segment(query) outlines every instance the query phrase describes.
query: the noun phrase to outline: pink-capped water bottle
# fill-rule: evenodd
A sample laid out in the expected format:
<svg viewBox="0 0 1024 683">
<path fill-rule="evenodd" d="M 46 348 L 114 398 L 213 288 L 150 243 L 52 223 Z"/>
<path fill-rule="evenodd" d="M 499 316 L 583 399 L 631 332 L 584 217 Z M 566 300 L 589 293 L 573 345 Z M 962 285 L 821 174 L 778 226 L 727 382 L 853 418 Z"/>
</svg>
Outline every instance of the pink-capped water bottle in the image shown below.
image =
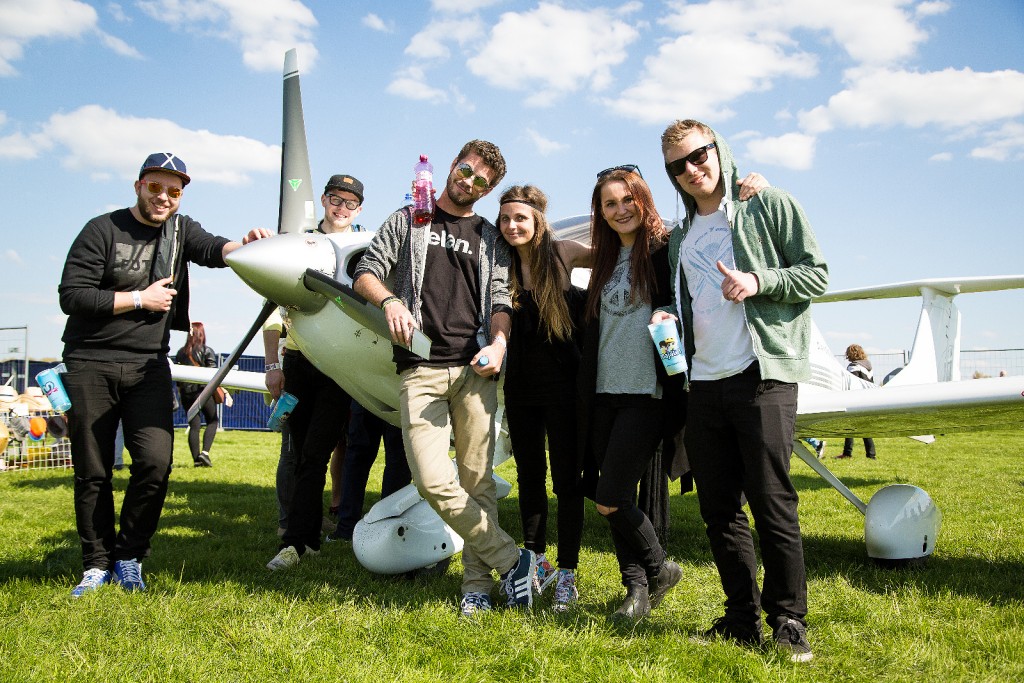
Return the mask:
<svg viewBox="0 0 1024 683">
<path fill-rule="evenodd" d="M 421 154 L 418 162 L 414 167 L 413 199 L 412 216 L 414 225 L 425 225 L 432 222 L 434 211 L 434 204 L 432 174 L 432 166 L 428 160 L 427 155 Z"/>
</svg>

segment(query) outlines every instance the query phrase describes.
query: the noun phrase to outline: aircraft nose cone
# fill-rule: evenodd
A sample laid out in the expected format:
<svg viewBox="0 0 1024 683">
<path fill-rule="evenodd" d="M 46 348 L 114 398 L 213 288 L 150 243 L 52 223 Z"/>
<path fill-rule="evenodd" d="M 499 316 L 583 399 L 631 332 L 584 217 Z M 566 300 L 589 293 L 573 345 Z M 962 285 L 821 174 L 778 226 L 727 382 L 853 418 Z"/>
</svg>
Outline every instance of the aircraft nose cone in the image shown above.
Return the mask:
<svg viewBox="0 0 1024 683">
<path fill-rule="evenodd" d="M 336 273 L 338 258 L 334 244 L 324 235 L 319 233 L 280 234 L 271 238 L 256 240 L 233 251 L 226 259 L 228 266 L 249 286 L 255 291 L 278 305 L 309 312 L 317 310 L 327 301 L 323 297 L 308 290 L 303 283 L 303 276 L 307 268 L 312 268 L 333 277 Z"/>
</svg>

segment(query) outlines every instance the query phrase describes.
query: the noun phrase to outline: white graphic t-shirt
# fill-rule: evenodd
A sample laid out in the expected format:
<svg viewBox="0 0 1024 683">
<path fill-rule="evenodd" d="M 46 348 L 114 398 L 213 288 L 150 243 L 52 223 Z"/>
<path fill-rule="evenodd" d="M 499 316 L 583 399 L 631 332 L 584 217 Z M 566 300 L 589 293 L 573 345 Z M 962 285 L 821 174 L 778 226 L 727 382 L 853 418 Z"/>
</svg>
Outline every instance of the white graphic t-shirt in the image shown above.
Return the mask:
<svg viewBox="0 0 1024 683">
<path fill-rule="evenodd" d="M 728 268 L 736 268 L 729 223 L 723 210 L 707 216 L 695 216 L 680 249 L 680 263 L 692 301 L 694 339 L 696 350 L 692 361 L 691 380 L 715 380 L 739 374 L 756 359 L 745 317 L 744 304 L 727 301 L 722 294 L 721 286 L 724 279 L 716 264 L 720 259 Z"/>
</svg>

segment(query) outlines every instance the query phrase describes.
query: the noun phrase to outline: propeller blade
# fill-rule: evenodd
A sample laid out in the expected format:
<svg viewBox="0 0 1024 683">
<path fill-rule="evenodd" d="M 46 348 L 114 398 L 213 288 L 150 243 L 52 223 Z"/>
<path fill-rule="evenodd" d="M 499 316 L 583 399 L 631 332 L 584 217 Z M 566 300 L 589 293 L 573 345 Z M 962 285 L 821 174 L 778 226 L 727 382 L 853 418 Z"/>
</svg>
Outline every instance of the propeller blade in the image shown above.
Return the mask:
<svg viewBox="0 0 1024 683">
<path fill-rule="evenodd" d="M 283 123 L 281 176 L 278 233 L 293 233 L 313 231 L 317 224 L 301 97 L 298 63 L 296 49 L 286 51 L 283 78 Z"/>
<path fill-rule="evenodd" d="M 261 329 L 263 325 L 277 306 L 273 301 L 267 301 L 260 313 L 242 340 L 229 357 L 218 370 L 210 381 L 203 389 L 195 401 L 188 409 L 186 415 L 188 422 L 192 419 L 219 386 L 227 374 L 232 368 L 250 342 Z"/>
</svg>

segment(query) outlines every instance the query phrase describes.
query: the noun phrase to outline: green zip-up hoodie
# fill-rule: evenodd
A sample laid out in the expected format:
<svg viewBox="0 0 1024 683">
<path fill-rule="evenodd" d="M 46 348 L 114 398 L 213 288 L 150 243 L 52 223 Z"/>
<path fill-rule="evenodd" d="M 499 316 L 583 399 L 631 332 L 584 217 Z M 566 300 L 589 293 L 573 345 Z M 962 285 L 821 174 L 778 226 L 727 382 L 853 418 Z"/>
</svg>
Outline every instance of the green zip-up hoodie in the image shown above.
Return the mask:
<svg viewBox="0 0 1024 683">
<path fill-rule="evenodd" d="M 809 353 L 811 333 L 810 299 L 824 293 L 828 284 L 828 269 L 809 223 L 800 205 L 789 193 L 773 187 L 765 188 L 749 201 L 740 201 L 736 166 L 729 147 L 718 134 L 713 133 L 721 168 L 721 182 L 725 189 L 722 206 L 731 227 L 736 269 L 755 274 L 759 284 L 759 292 L 743 301 L 745 317 L 763 378 L 789 382 L 805 381 L 810 377 Z M 696 201 L 679 186 L 674 177 L 669 178 L 680 195 L 686 210 L 685 218 L 670 235 L 668 259 L 670 263 L 674 310 L 662 309 L 676 314 L 682 322 L 687 359 L 691 363 L 694 350 L 691 298 L 680 268 L 679 254 L 681 245 L 690 228 L 697 209 Z"/>
</svg>

